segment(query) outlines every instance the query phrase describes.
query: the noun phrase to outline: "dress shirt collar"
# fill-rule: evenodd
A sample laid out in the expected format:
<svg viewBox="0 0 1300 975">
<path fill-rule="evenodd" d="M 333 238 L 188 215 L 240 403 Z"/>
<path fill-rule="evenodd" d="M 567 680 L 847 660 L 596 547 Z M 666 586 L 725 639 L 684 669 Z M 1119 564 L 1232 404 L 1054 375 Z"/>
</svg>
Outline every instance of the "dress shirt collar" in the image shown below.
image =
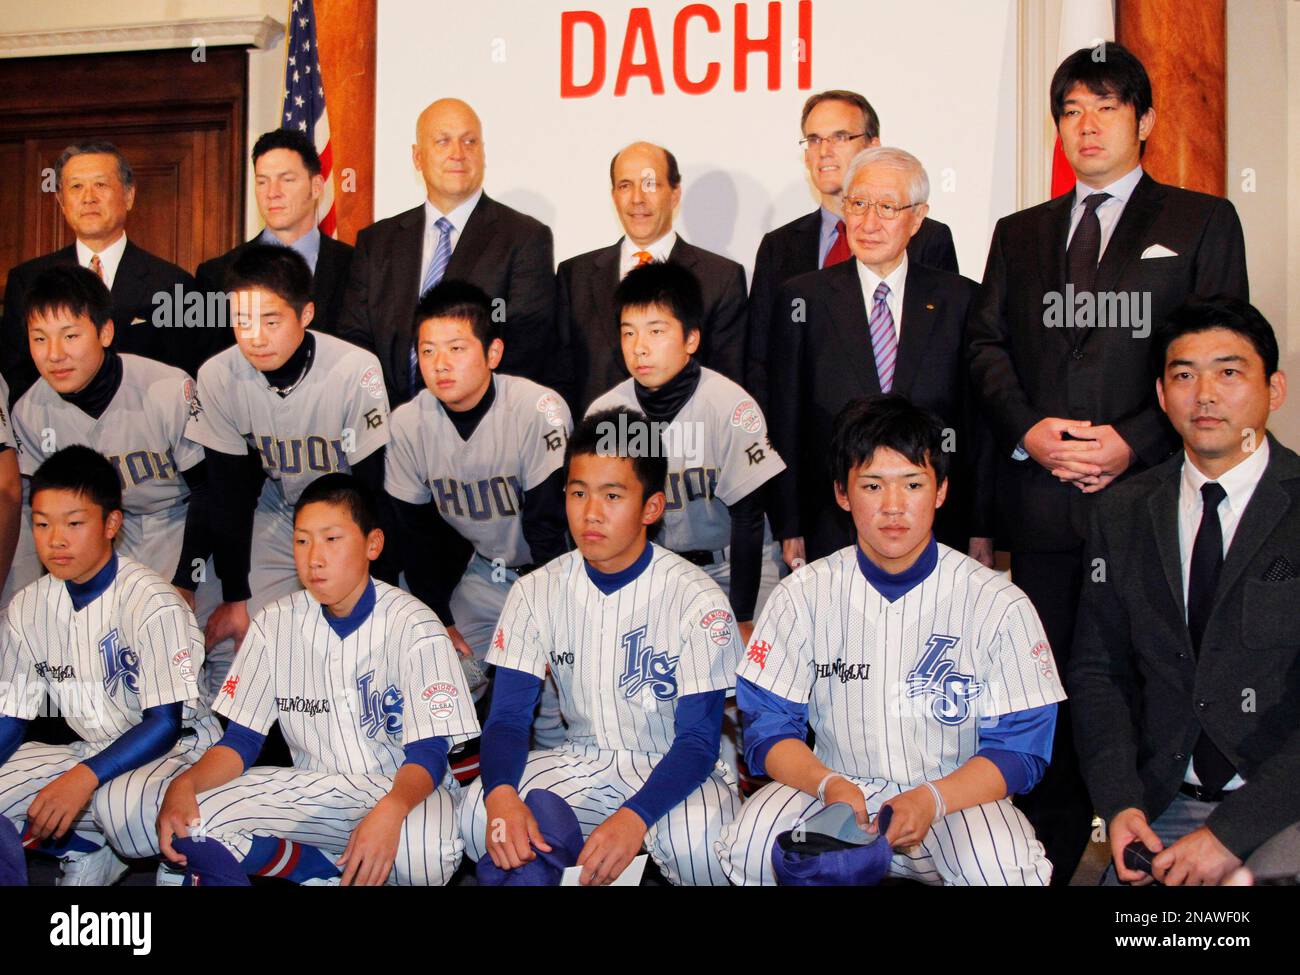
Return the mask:
<svg viewBox="0 0 1300 975">
<path fill-rule="evenodd" d="M 1225 501 L 1239 518 L 1242 514 L 1267 466 L 1270 452 L 1268 440 L 1266 436 L 1260 445 L 1248 456 L 1215 480 L 1223 487 L 1226 493 Z M 1185 454 L 1182 471 L 1181 500 L 1184 506 L 1201 504 L 1200 492 L 1201 487 L 1211 479 L 1199 470 Z"/>
<path fill-rule="evenodd" d="M 296 252 L 305 259 L 314 275 L 318 260 L 321 243 L 321 233 L 318 226 L 313 226 L 308 232 L 289 244 L 285 244 L 269 227 L 263 229 L 258 239 L 261 243 L 288 247 Z"/>
<path fill-rule="evenodd" d="M 886 278 L 882 278 L 860 261 L 855 259 L 858 274 L 868 305 L 868 313 L 876 289 L 883 279 L 891 291 L 888 301 L 892 302 L 895 297 L 901 294 L 906 277 L 909 261 L 905 250 L 900 263 Z"/>
<path fill-rule="evenodd" d="M 1094 189 L 1080 182 L 1076 182 L 1074 207 L 1080 207 L 1088 196 L 1100 192 L 1108 193 L 1113 198 L 1119 200 L 1123 205 L 1127 203 L 1143 175 L 1144 172 L 1140 164 L 1124 176 L 1110 184 L 1099 189 Z"/>
<path fill-rule="evenodd" d="M 114 243 L 98 252 L 103 270 L 105 285 L 111 290 L 119 266 L 127 244 L 127 236 L 125 231 Z M 78 265 L 89 269 L 92 256 L 96 253 L 93 249 L 78 238 L 75 245 Z"/>
<path fill-rule="evenodd" d="M 424 204 L 425 216 L 425 226 L 424 231 L 426 238 L 437 233 L 435 225 L 437 220 L 445 216 L 454 226 L 453 234 L 458 234 L 463 231 L 470 216 L 483 194 L 481 186 L 472 196 L 449 212 L 445 214 L 440 211 L 427 199 Z"/>
</svg>

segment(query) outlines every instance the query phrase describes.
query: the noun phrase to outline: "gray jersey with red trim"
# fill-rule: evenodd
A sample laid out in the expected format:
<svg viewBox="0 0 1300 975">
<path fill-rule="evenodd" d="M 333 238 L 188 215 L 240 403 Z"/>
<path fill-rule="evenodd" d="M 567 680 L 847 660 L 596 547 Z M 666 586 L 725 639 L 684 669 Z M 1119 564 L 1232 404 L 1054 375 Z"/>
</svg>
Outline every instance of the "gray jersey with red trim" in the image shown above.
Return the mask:
<svg viewBox="0 0 1300 975">
<path fill-rule="evenodd" d="M 721 550 L 730 544 L 730 517 L 726 507 L 740 501 L 787 467 L 769 441 L 765 417 L 753 398 L 741 386 L 707 367 L 701 367 L 698 387 L 671 423 L 661 427 L 661 440 L 669 462 L 665 510 L 657 543 L 674 551 Z M 592 402 L 587 414 L 618 407 L 629 407 L 640 412 L 633 379 L 628 379 Z"/>
</svg>

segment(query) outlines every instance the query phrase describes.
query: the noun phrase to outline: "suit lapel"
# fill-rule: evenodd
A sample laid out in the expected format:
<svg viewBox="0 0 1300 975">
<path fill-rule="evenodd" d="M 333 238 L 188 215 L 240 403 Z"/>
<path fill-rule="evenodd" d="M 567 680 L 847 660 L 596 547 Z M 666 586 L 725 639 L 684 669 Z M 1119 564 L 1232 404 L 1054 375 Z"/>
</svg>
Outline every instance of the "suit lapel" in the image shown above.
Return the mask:
<svg viewBox="0 0 1300 975">
<path fill-rule="evenodd" d="M 316 266 L 313 276 L 313 299 L 316 304 L 316 314 L 323 314 L 326 310 L 322 305 L 328 301 L 330 296 L 323 289 L 334 281 L 334 260 L 336 252 L 332 238 L 322 235 Z"/>
<path fill-rule="evenodd" d="M 867 310 L 856 268 L 856 260 L 849 260 L 823 271 L 827 276 L 827 302 L 829 310 L 831 330 L 844 351 L 840 359 L 854 386 L 860 387 L 863 393 L 880 393 L 880 382 L 870 338 Z"/>
<path fill-rule="evenodd" d="M 1162 568 L 1181 619 L 1185 621 L 1186 615 L 1183 588 L 1178 520 L 1179 491 L 1181 471 L 1181 463 L 1175 460 L 1170 462 L 1170 471 L 1159 487 L 1148 499 L 1148 506 L 1151 516 Z"/>
<path fill-rule="evenodd" d="M 937 297 L 932 290 L 932 279 L 922 266 L 910 264 L 905 280 L 902 319 L 898 324 L 899 343 L 893 390 L 905 394 L 909 392 L 918 372 L 936 322 Z"/>
<path fill-rule="evenodd" d="M 132 242 L 128 240 L 116 273 L 111 291 L 114 307 L 123 311 L 133 311 L 139 307 L 145 294 L 148 269 L 143 257 L 143 252 Z"/>
<path fill-rule="evenodd" d="M 1096 286 L 1097 292 L 1112 291 L 1123 272 L 1137 255 L 1148 230 L 1160 212 L 1163 203 L 1164 193 L 1162 187 L 1149 176 L 1144 174 L 1128 201 L 1112 234 L 1098 267 Z"/>
<path fill-rule="evenodd" d="M 593 361 L 596 349 L 604 349 L 604 353 L 615 365 L 615 375 L 626 375 L 620 344 L 615 342 L 616 330 L 613 323 L 615 311 L 614 294 L 620 281 L 619 272 L 620 241 L 596 254 L 590 283 L 592 308 L 596 312 L 591 321 L 596 323 L 597 335 L 588 338 L 593 344 Z"/>
<path fill-rule="evenodd" d="M 471 212 L 461 232 L 453 251 L 444 277 L 470 280 L 478 262 L 487 249 L 487 244 L 493 233 L 498 214 L 496 204 L 484 193 Z"/>
<path fill-rule="evenodd" d="M 1278 481 L 1287 474 L 1296 475 L 1293 456 L 1282 453 L 1276 441 L 1269 434 L 1270 452 L 1269 462 L 1239 522 L 1226 556 L 1216 590 L 1216 598 L 1229 591 L 1290 508 L 1291 496 Z"/>
<path fill-rule="evenodd" d="M 391 357 L 398 375 L 405 376 L 413 337 L 413 325 L 410 320 L 418 298 L 421 279 L 425 210 L 423 204 L 398 217 L 398 227 L 390 250 L 395 294 L 387 296 L 387 305 L 394 324 L 390 332 L 394 342 Z"/>
<path fill-rule="evenodd" d="M 798 268 L 802 268 L 806 260 L 809 271 L 819 269 L 820 232 L 821 208 L 802 219 L 796 226 L 792 241 L 792 245 Z"/>
</svg>

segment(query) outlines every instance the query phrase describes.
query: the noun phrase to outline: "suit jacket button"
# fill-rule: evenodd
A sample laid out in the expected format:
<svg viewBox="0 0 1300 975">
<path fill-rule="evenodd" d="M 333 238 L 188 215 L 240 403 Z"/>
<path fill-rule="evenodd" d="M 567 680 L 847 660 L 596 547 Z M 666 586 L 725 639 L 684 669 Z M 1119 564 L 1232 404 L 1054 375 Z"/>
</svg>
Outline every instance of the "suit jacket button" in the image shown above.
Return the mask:
<svg viewBox="0 0 1300 975">
<path fill-rule="evenodd" d="M 1183 660 L 1187 659 L 1187 654 L 1181 651 L 1176 654 L 1177 660 Z"/>
<path fill-rule="evenodd" d="M 1175 752 L 1173 755 L 1174 760 L 1180 762 L 1186 760 L 1186 754 L 1181 752 Z"/>
<path fill-rule="evenodd" d="M 1203 699 L 1197 701 L 1197 708 L 1203 711 L 1207 710 L 1209 706 L 1209 702 Z"/>
<path fill-rule="evenodd" d="M 1071 351 L 1071 358 L 1077 361 L 1084 359 L 1084 354 L 1082 350 L 1076 348 Z"/>
</svg>

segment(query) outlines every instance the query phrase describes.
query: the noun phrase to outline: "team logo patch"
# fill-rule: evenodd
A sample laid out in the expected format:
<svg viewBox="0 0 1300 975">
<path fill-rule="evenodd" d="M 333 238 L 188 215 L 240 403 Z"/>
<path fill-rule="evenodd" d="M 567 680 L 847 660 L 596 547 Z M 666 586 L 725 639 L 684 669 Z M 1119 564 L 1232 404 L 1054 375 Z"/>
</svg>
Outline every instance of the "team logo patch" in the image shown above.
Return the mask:
<svg viewBox="0 0 1300 975">
<path fill-rule="evenodd" d="M 181 650 L 173 655 L 172 662 L 180 674 L 183 680 L 192 683 L 196 681 L 193 671 L 193 667 L 190 653 L 186 650 Z"/>
<path fill-rule="evenodd" d="M 1049 643 L 1045 640 L 1037 642 L 1029 653 L 1037 664 L 1041 675 L 1045 679 L 1051 679 L 1053 675 L 1053 659 Z"/>
<path fill-rule="evenodd" d="M 700 622 L 701 627 L 705 628 L 711 640 L 719 646 L 725 646 L 731 642 L 732 636 L 731 625 L 733 621 L 732 615 L 722 609 L 713 609 Z"/>
<path fill-rule="evenodd" d="M 186 402 L 188 405 L 188 414 L 190 419 L 196 419 L 203 411 L 203 409 L 197 389 L 197 385 L 194 380 L 187 378 L 184 385 L 183 390 Z"/>
<path fill-rule="evenodd" d="M 748 433 L 756 433 L 761 429 L 762 423 L 760 412 L 755 402 L 751 399 L 745 399 L 735 407 L 731 416 L 731 425 L 742 429 Z"/>
<path fill-rule="evenodd" d="M 504 631 L 501 627 L 497 629 L 493 642 L 493 648 L 504 651 L 505 645 Z"/>
<path fill-rule="evenodd" d="M 620 642 L 625 654 L 625 664 L 618 685 L 629 700 L 644 692 L 658 701 L 672 700 L 677 692 L 675 669 L 679 658 L 664 651 L 656 651 L 653 646 L 645 642 L 648 627 L 644 625 L 624 634 Z"/>
<path fill-rule="evenodd" d="M 554 426 L 561 427 L 565 425 L 563 402 L 559 396 L 551 391 L 540 397 L 535 408 L 544 415 L 548 423 Z"/>
<path fill-rule="evenodd" d="M 440 720 L 447 720 L 455 713 L 458 694 L 457 688 L 453 684 L 446 682 L 437 682 L 426 687 L 421 694 L 421 700 L 428 704 L 430 715 L 434 718 Z"/>
<path fill-rule="evenodd" d="M 98 644 L 104 671 L 103 685 L 106 693 L 111 696 L 119 687 L 123 687 L 132 694 L 138 694 L 139 664 L 138 655 L 128 646 L 122 646 L 118 630 L 114 627 Z"/>
<path fill-rule="evenodd" d="M 356 683 L 361 710 L 359 722 L 361 728 L 369 738 L 375 738 L 379 731 L 383 730 L 390 736 L 400 735 L 402 728 L 402 718 L 403 696 L 393 683 L 381 690 L 374 683 L 375 671 L 358 676 Z"/>
<path fill-rule="evenodd" d="M 758 663 L 760 670 L 765 669 L 766 661 L 771 650 L 771 645 L 766 641 L 755 641 L 749 647 L 747 651 L 746 658 L 749 662 Z"/>
<path fill-rule="evenodd" d="M 238 683 L 239 683 L 239 676 L 226 679 L 222 686 L 220 693 L 224 694 L 232 699 L 235 697 Z"/>
<path fill-rule="evenodd" d="M 952 726 L 962 724 L 970 715 L 970 701 L 980 696 L 985 686 L 972 675 L 957 673 L 955 661 L 945 658 L 945 653 L 961 642 L 959 637 L 935 634 L 926 642 L 926 652 L 906 680 L 907 698 L 930 697 L 930 714 L 942 724 Z"/>
<path fill-rule="evenodd" d="M 383 398 L 385 391 L 382 374 L 379 366 L 371 366 L 361 375 L 360 385 L 372 398 L 379 399 Z"/>
</svg>

